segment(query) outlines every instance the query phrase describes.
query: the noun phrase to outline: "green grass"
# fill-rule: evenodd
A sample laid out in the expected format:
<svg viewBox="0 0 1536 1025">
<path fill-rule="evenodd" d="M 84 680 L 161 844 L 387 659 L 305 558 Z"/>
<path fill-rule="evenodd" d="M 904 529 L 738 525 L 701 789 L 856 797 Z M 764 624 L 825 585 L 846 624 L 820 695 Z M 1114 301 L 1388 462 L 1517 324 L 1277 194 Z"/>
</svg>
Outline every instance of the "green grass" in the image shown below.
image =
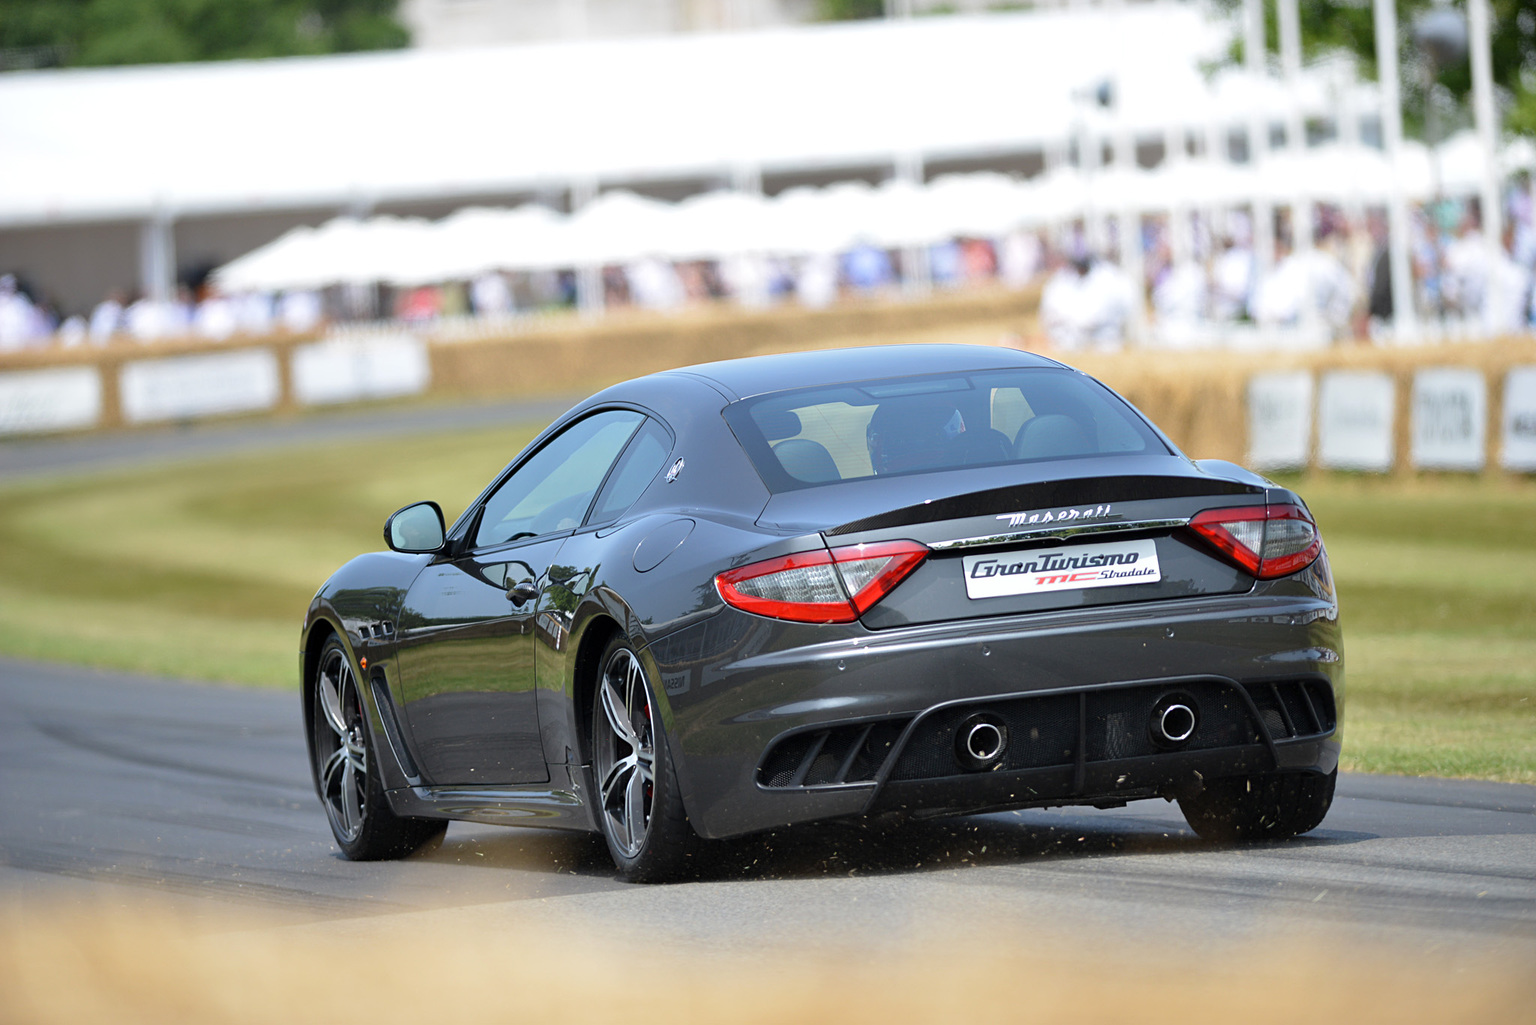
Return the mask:
<svg viewBox="0 0 1536 1025">
<path fill-rule="evenodd" d="M 1307 498 L 1327 541 L 1340 596 L 1347 665 L 1344 768 L 1354 771 L 1481 778 L 1536 783 L 1536 481 L 1445 477 L 1404 480 L 1318 475 L 1288 482 Z"/>
<path fill-rule="evenodd" d="M 6 484 L 0 488 L 0 653 L 232 683 L 289 688 L 296 682 L 298 628 L 314 590 L 332 570 L 356 553 L 380 549 L 384 516 L 410 501 L 433 497 L 452 518 L 534 433 L 532 425 L 406 440 L 337 444 L 93 476 Z M 1536 781 L 1536 481 L 1454 478 L 1411 480 L 1317 475 L 1290 482 L 1309 500 L 1328 542 L 1343 607 L 1347 667 L 1345 768 L 1361 771 Z"/>
<path fill-rule="evenodd" d="M 296 683 L 298 631 L 312 595 L 334 568 L 358 553 L 382 549 L 382 523 L 389 512 L 416 499 L 434 498 L 452 519 L 538 429 L 532 426 L 402 440 L 331 445 L 89 477 L 7 484 L 0 491 L 0 653 L 183 677 L 280 687 Z"/>
</svg>

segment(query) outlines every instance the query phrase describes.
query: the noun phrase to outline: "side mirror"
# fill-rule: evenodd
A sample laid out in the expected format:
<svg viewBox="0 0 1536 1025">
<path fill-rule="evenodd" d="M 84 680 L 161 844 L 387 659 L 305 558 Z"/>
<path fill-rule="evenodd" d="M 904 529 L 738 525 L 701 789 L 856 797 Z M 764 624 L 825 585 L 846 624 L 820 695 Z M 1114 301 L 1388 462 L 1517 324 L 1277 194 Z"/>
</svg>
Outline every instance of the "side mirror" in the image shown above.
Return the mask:
<svg viewBox="0 0 1536 1025">
<path fill-rule="evenodd" d="M 383 532 L 386 543 L 394 551 L 411 554 L 426 554 L 440 551 L 445 543 L 445 521 L 440 507 L 435 502 L 425 501 L 406 506 L 392 514 L 386 521 Z"/>
</svg>

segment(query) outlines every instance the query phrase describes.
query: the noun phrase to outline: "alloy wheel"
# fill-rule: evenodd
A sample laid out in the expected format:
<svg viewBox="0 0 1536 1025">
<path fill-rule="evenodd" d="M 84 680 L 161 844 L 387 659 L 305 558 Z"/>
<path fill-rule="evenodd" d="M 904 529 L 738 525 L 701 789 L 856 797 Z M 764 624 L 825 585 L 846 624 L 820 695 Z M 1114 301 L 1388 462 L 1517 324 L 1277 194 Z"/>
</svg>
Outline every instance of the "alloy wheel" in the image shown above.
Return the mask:
<svg viewBox="0 0 1536 1025">
<path fill-rule="evenodd" d="M 599 685 L 599 702 L 603 720 L 595 728 L 595 756 L 604 825 L 613 844 L 625 857 L 636 858 L 643 848 L 651 822 L 655 785 L 655 738 L 652 709 L 642 667 L 632 651 L 622 646 L 611 655 Z"/>
<path fill-rule="evenodd" d="M 368 755 L 364 733 L 363 710 L 355 676 L 343 652 L 333 648 L 326 654 L 317 679 L 317 703 L 323 725 L 316 724 L 316 755 L 322 800 L 338 840 L 347 843 L 356 841 L 364 829 L 367 804 Z"/>
</svg>

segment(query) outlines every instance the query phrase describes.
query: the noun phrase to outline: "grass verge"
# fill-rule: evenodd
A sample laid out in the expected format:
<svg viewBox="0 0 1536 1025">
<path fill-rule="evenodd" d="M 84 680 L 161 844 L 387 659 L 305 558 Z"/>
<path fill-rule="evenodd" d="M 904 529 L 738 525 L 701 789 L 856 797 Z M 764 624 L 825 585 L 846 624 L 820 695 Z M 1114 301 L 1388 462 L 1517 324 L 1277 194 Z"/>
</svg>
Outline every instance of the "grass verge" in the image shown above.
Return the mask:
<svg viewBox="0 0 1536 1025">
<path fill-rule="evenodd" d="M 1381 478 L 1315 474 L 1286 482 L 1307 498 L 1327 542 L 1341 601 L 1347 665 L 1344 766 L 1348 771 L 1481 778 L 1536 784 L 1536 597 L 1536 481 L 1455 477 Z"/>
<path fill-rule="evenodd" d="M 85 477 L 12 483 L 0 490 L 0 653 L 165 675 L 277 687 L 295 684 L 298 626 L 316 586 L 337 566 L 359 552 L 379 549 L 384 516 L 410 501 L 434 497 L 453 517 L 535 433 L 532 425 L 381 442 L 343 443 Z M 1344 613 L 1348 674 L 1345 768 L 1356 771 L 1468 777 L 1536 783 L 1536 527 L 1536 481 L 1465 478 L 1362 478 L 1319 474 L 1289 481 L 1309 500 L 1328 542 Z"/>
<path fill-rule="evenodd" d="M 95 476 L 8 484 L 0 492 L 0 653 L 181 677 L 280 687 L 296 683 L 298 629 L 316 587 L 339 565 L 358 553 L 383 548 L 381 530 L 386 514 L 416 499 L 436 498 L 451 519 L 542 425 L 410 439 L 326 445 Z"/>
</svg>

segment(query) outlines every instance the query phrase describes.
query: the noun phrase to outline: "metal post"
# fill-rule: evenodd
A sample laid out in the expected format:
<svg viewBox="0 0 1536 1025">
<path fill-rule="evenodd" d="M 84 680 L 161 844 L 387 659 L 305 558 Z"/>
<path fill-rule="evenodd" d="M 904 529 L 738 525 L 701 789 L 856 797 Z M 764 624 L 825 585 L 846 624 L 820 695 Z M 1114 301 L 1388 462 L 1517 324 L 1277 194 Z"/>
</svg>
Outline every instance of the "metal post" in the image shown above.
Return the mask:
<svg viewBox="0 0 1536 1025">
<path fill-rule="evenodd" d="M 1144 300 L 1146 281 L 1141 224 L 1141 211 L 1128 201 L 1122 204 L 1118 215 L 1119 254 L 1121 270 L 1132 282 L 1132 299 L 1127 334 L 1129 341 L 1139 344 L 1145 341 L 1146 313 Z M 1137 166 L 1135 138 L 1128 125 L 1117 113 L 1115 140 L 1116 163 L 1128 174 L 1133 173 Z"/>
<path fill-rule="evenodd" d="M 1101 141 L 1092 128 L 1090 116 L 1082 115 L 1079 121 L 1078 144 L 1078 161 L 1087 199 L 1084 214 L 1086 244 L 1095 256 L 1102 256 L 1106 247 L 1106 233 L 1103 215 L 1095 198 L 1095 178 L 1102 159 Z"/>
<path fill-rule="evenodd" d="M 1269 116 L 1261 101 L 1265 74 L 1266 40 L 1262 0 L 1244 0 L 1245 62 L 1254 90 L 1255 102 L 1250 110 L 1248 128 L 1249 162 L 1258 179 L 1269 148 Z M 1252 199 L 1255 287 L 1268 276 L 1273 266 L 1274 250 L 1273 211 L 1269 196 L 1257 193 Z"/>
<path fill-rule="evenodd" d="M 1288 95 L 1287 118 L 1287 141 L 1289 152 L 1298 159 L 1304 158 L 1307 147 L 1304 122 L 1299 101 L 1299 90 L 1301 66 L 1301 47 L 1298 0 L 1278 0 L 1280 50 L 1283 75 Z M 1310 198 L 1297 194 L 1292 207 L 1292 227 L 1294 248 L 1298 252 L 1309 251 L 1313 245 L 1313 210 Z"/>
<path fill-rule="evenodd" d="M 1353 72 L 1335 78 L 1336 96 L 1336 142 L 1347 152 L 1353 154 L 1360 146 L 1359 112 L 1356 107 L 1353 92 L 1355 85 Z M 1364 220 L 1364 204 L 1357 185 L 1352 177 L 1349 191 L 1345 200 L 1345 210 L 1352 230 L 1357 230 Z"/>
<path fill-rule="evenodd" d="M 1183 200 L 1179 198 L 1169 211 L 1168 227 L 1170 254 L 1175 264 L 1181 264 L 1192 259 L 1194 250 L 1190 208 Z M 1181 124 L 1167 126 L 1164 133 L 1164 170 L 1175 174 L 1188 162 L 1186 125 Z"/>
<path fill-rule="evenodd" d="M 140 228 L 140 288 L 145 296 L 158 302 L 168 301 L 175 296 L 175 267 L 174 218 L 160 207 Z"/>
<path fill-rule="evenodd" d="M 906 246 L 902 252 L 902 290 L 909 295 L 918 296 L 928 295 L 932 288 L 932 273 L 929 250 L 926 243 Z M 925 183 L 925 163 L 922 154 L 913 152 L 898 155 L 894 163 L 894 175 L 897 180 L 908 183 L 920 189 Z"/>
<path fill-rule="evenodd" d="M 1413 284 L 1409 263 L 1408 212 L 1403 192 L 1401 167 L 1402 131 L 1396 12 L 1393 0 L 1373 0 L 1373 14 L 1382 106 L 1381 119 L 1384 146 L 1391 169 L 1389 206 L 1389 261 L 1392 290 L 1395 340 L 1400 343 L 1417 340 L 1418 331 Z"/>
<path fill-rule="evenodd" d="M 577 309 L 584 314 L 600 314 L 606 307 L 601 267 L 588 265 L 576 267 Z M 598 184 L 595 179 L 583 178 L 572 182 L 570 189 L 570 209 L 573 217 L 598 196 Z"/>
<path fill-rule="evenodd" d="M 1491 63 L 1488 0 L 1468 0 L 1468 12 L 1475 121 L 1478 138 L 1484 157 L 1484 167 L 1480 191 L 1487 268 L 1484 303 L 1486 323 L 1490 322 L 1488 315 L 1499 310 L 1501 283 L 1499 269 L 1502 262 L 1503 234 L 1499 153 L 1499 129 L 1494 102 Z"/>
</svg>

